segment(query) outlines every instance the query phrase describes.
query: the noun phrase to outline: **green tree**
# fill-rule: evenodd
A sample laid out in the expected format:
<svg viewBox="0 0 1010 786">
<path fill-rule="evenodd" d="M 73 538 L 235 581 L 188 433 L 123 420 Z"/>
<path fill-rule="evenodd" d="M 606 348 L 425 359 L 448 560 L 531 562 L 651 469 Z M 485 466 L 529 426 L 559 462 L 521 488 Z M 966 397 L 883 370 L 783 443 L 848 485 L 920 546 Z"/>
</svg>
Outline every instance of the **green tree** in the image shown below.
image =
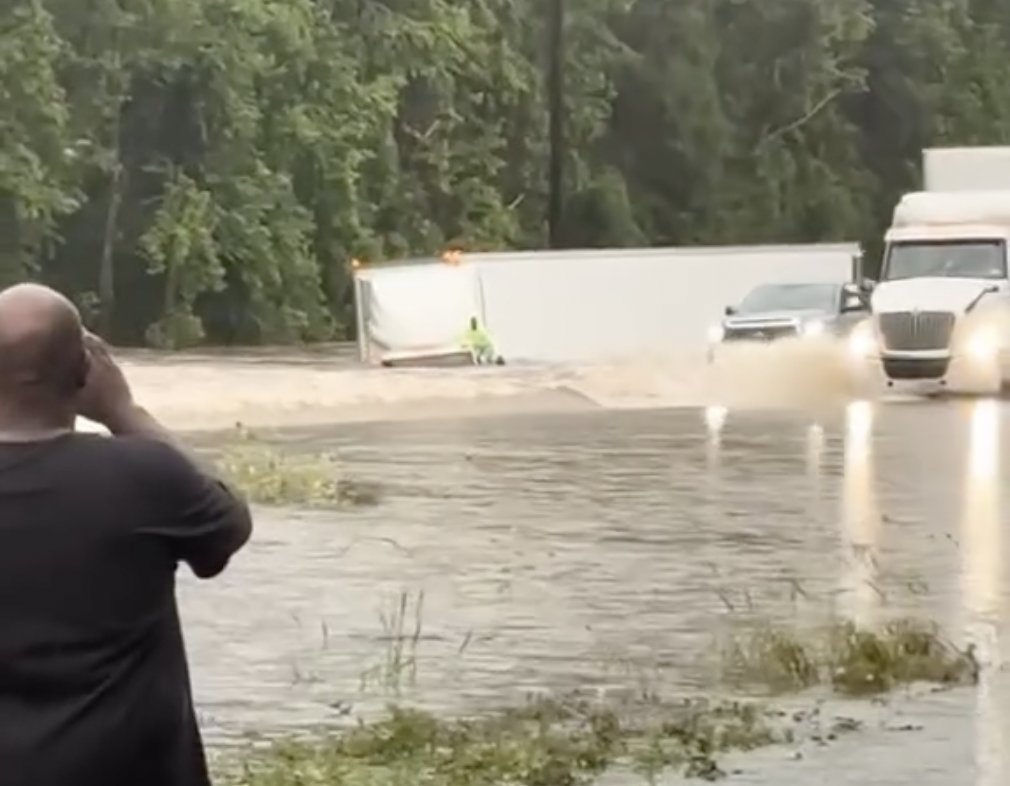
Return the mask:
<svg viewBox="0 0 1010 786">
<path fill-rule="evenodd" d="M 69 293 L 114 340 L 174 347 L 200 342 L 293 342 L 347 335 L 353 328 L 349 260 L 431 256 L 450 244 L 472 249 L 544 247 L 547 237 L 549 7 L 533 0 L 0 0 L 0 284 L 39 274 Z M 921 148 L 933 144 L 989 144 L 1010 142 L 1010 98 L 1003 89 L 1010 66 L 1010 21 L 1000 0 L 693 0 L 568 0 L 565 27 L 563 241 L 570 246 L 782 242 L 878 238 L 901 191 L 918 187 Z"/>
<path fill-rule="evenodd" d="M 68 172 L 74 153 L 74 141 L 68 136 L 69 114 L 65 92 L 57 77 L 64 46 L 54 30 L 52 17 L 37 1 L 5 2 L 0 23 L 0 191 L 0 286 L 8 285 L 35 273 L 44 255 L 56 220 L 79 206 Z"/>
</svg>

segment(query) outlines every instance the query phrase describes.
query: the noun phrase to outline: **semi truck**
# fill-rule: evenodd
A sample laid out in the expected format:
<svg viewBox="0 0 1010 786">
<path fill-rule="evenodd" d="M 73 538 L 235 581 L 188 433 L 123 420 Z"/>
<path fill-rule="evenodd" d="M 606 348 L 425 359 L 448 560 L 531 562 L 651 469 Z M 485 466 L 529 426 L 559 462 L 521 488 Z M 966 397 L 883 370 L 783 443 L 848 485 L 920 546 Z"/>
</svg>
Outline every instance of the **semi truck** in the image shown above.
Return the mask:
<svg viewBox="0 0 1010 786">
<path fill-rule="evenodd" d="M 904 195 L 894 209 L 892 222 L 886 233 L 879 281 L 870 282 L 869 298 L 871 317 L 850 334 L 850 349 L 858 358 L 878 363 L 886 386 L 928 393 L 950 392 L 993 393 L 1010 386 L 1010 277 L 1008 273 L 1008 247 L 1010 243 L 1010 147 L 932 148 L 923 153 L 924 190 Z"/>
</svg>

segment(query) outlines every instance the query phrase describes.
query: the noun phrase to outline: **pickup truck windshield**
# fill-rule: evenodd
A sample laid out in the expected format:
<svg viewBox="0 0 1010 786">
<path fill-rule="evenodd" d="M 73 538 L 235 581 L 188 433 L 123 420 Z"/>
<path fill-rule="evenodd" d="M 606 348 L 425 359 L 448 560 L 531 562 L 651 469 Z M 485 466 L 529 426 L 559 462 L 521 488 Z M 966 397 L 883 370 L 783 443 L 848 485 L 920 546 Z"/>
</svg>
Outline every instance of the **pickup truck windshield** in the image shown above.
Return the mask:
<svg viewBox="0 0 1010 786">
<path fill-rule="evenodd" d="M 737 310 L 738 314 L 753 314 L 766 312 L 814 310 L 833 312 L 837 310 L 839 298 L 839 287 L 831 284 L 798 284 L 794 285 L 760 285 L 744 298 Z"/>
<path fill-rule="evenodd" d="M 890 244 L 884 269 L 883 280 L 897 280 L 926 277 L 940 277 L 997 279 L 1006 277 L 1005 243 L 1000 240 L 979 240 L 975 241 L 905 242 Z"/>
</svg>

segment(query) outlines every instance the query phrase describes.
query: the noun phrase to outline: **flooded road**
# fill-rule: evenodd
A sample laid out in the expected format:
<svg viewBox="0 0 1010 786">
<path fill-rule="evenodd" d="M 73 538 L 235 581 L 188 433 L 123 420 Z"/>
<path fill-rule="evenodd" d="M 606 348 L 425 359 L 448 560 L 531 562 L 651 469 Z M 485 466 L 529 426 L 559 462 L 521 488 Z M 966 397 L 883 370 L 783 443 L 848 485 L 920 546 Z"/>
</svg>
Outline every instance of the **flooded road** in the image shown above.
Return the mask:
<svg viewBox="0 0 1010 786">
<path fill-rule="evenodd" d="M 842 404 L 854 395 L 843 363 L 844 347 L 821 341 L 783 342 L 763 347 L 729 348 L 715 365 L 697 353 L 674 351 L 589 363 L 534 363 L 485 368 L 396 368 L 363 367 L 347 345 L 329 345 L 299 350 L 282 349 L 177 353 L 134 351 L 122 353 L 125 369 L 139 399 L 170 427 L 189 431 L 227 428 L 238 422 L 255 427 L 306 427 L 320 423 L 412 420 L 525 413 L 566 413 L 596 409 L 653 409 L 665 407 L 702 407 L 715 402 L 747 407 L 799 408 Z"/>
<path fill-rule="evenodd" d="M 1002 624 L 1008 589 L 1000 491 L 1009 470 L 999 457 L 1007 437 L 1008 405 L 985 400 L 849 405 L 818 416 L 694 409 L 591 412 L 418 422 L 360 423 L 279 434 L 291 449 L 335 450 L 353 476 L 382 482 L 387 492 L 380 507 L 347 512 L 261 511 L 256 539 L 224 579 L 201 587 L 187 576 L 182 582 L 183 612 L 202 718 L 212 743 L 225 745 L 248 732 L 282 733 L 345 720 L 344 714 L 373 711 L 397 697 L 440 710 L 463 711 L 517 701 L 530 691 L 655 689 L 666 695 L 695 694 L 713 684 L 712 640 L 749 619 L 810 626 L 843 616 L 866 622 L 907 614 L 937 620 L 961 643 L 975 642 L 985 669 L 978 688 L 908 699 L 883 709 L 864 703 L 845 712 L 866 715 L 867 729 L 827 747 L 803 752 L 773 749 L 742 757 L 730 784 L 1003 784 L 1010 686 L 1000 667 L 1008 648 Z"/>
</svg>

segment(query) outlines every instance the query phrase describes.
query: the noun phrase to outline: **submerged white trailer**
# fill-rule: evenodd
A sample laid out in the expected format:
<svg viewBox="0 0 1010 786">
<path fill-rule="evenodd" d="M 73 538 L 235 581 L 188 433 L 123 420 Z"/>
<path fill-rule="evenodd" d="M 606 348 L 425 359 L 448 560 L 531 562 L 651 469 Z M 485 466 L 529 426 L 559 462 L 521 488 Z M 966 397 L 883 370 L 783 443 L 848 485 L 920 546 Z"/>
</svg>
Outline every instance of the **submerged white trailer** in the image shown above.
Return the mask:
<svg viewBox="0 0 1010 786">
<path fill-rule="evenodd" d="M 355 277 L 359 354 L 368 363 L 422 363 L 435 365 L 459 361 L 461 340 L 470 317 L 475 316 L 486 326 L 499 352 L 510 361 L 549 362 L 592 361 L 655 354 L 706 352 L 709 328 L 720 319 L 726 306 L 735 303 L 761 283 L 841 283 L 852 280 L 854 260 L 859 252 L 857 244 L 816 244 L 804 245 L 473 253 L 447 263 L 439 260 L 358 269 Z"/>
<path fill-rule="evenodd" d="M 451 264 L 438 260 L 423 260 L 410 264 L 358 269 L 355 275 L 355 300 L 359 357 L 363 362 L 390 365 L 461 365 L 470 363 L 470 353 L 463 348 L 461 341 L 471 317 L 485 322 L 485 311 L 480 278 L 476 269 L 470 265 Z"/>
</svg>

